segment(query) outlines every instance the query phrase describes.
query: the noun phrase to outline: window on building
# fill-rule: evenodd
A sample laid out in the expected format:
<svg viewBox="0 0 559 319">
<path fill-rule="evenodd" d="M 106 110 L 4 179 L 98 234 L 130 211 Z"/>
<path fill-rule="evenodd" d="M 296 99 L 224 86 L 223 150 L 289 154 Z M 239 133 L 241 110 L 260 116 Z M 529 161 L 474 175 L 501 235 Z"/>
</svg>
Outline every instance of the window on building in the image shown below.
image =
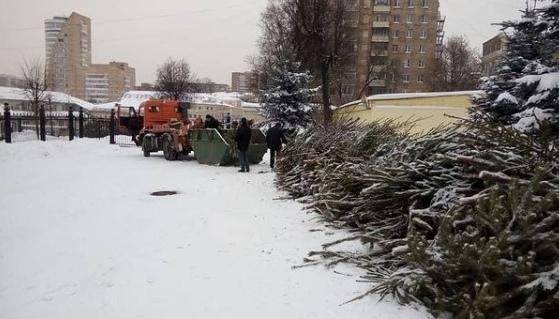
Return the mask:
<svg viewBox="0 0 559 319">
<path fill-rule="evenodd" d="M 414 19 L 414 16 L 412 15 L 408 15 L 407 18 L 407 23 L 413 23 Z"/>
<path fill-rule="evenodd" d="M 409 8 L 413 8 L 414 6 L 414 4 L 415 0 L 408 0 L 408 6 Z"/>
<path fill-rule="evenodd" d="M 352 15 L 348 15 L 345 19 L 344 17 L 344 25 L 348 27 L 358 27 L 358 16 L 355 14 L 350 14 Z M 367 16 L 366 16 L 367 18 L 369 17 Z"/>
<path fill-rule="evenodd" d="M 422 7 L 427 8 L 428 8 L 428 0 L 422 0 Z"/>
<path fill-rule="evenodd" d="M 404 62 L 404 68 L 410 68 L 411 63 L 410 59 L 405 59 Z"/>
<path fill-rule="evenodd" d="M 411 30 L 407 30 L 406 33 L 406 38 L 412 38 L 413 36 L 413 32 Z"/>
<path fill-rule="evenodd" d="M 397 39 L 397 37 L 398 39 L 400 34 L 399 30 L 394 30 L 393 34 L 393 38 Z"/>
<path fill-rule="evenodd" d="M 405 83 L 409 83 L 410 76 L 408 75 L 410 74 L 406 74 L 402 75 L 402 81 Z"/>
<path fill-rule="evenodd" d="M 344 79 L 347 80 L 356 80 L 357 78 L 356 72 L 346 72 L 344 75 Z"/>
<path fill-rule="evenodd" d="M 353 95 L 354 93 L 354 87 L 352 86 L 343 86 L 342 89 L 342 94 L 347 95 Z"/>
<path fill-rule="evenodd" d="M 400 23 L 400 15 L 394 15 L 393 18 L 393 22 L 396 23 Z"/>
<path fill-rule="evenodd" d="M 427 32 L 423 30 L 424 31 L 420 31 L 420 38 L 422 39 L 426 39 L 427 37 Z"/>
<path fill-rule="evenodd" d="M 398 45 L 392 45 L 392 52 L 397 53 L 399 48 L 398 49 Z"/>
<path fill-rule="evenodd" d="M 417 82 L 419 83 L 423 83 L 424 81 L 424 75 L 422 74 L 418 74 L 417 77 Z"/>
<path fill-rule="evenodd" d="M 384 22 L 388 21 L 388 15 L 376 15 L 376 18 L 375 18 L 377 22 Z"/>
<path fill-rule="evenodd" d="M 425 53 L 425 46 L 424 45 L 420 45 L 419 48 L 419 53 Z"/>
<path fill-rule="evenodd" d="M 425 23 L 423 24 L 427 23 L 427 16 L 425 15 L 421 15 L 421 23 Z"/>
<path fill-rule="evenodd" d="M 358 46 L 357 41 L 348 41 L 347 46 L 348 44 L 348 49 L 349 47 L 352 53 L 356 53 L 358 50 Z"/>
<path fill-rule="evenodd" d="M 424 60 L 420 59 L 418 62 L 418 64 L 419 68 L 423 68 L 425 67 L 425 63 Z"/>
<path fill-rule="evenodd" d="M 376 28 L 374 29 L 373 30 L 373 35 L 376 36 L 389 36 L 390 34 L 390 33 L 389 29 L 383 28 Z"/>
<path fill-rule="evenodd" d="M 393 6 L 396 7 L 401 7 L 401 0 L 393 0 Z"/>
<path fill-rule="evenodd" d="M 389 0 L 375 0 L 375 5 L 389 5 Z"/>
<path fill-rule="evenodd" d="M 405 53 L 411 53 L 411 45 L 407 44 L 405 46 Z"/>
</svg>

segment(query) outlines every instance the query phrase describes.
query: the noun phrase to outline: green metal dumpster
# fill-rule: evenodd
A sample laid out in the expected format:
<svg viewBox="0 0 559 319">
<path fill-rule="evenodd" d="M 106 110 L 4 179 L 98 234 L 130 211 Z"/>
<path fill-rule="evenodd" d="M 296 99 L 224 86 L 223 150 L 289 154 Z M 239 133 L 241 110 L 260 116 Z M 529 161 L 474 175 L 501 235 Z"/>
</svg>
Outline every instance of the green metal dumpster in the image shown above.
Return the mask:
<svg viewBox="0 0 559 319">
<path fill-rule="evenodd" d="M 238 164 L 238 151 L 236 145 L 235 138 L 236 130 L 197 129 L 189 131 L 189 140 L 196 158 L 200 164 L 225 166 Z M 258 129 L 252 129 L 252 137 L 248 152 L 248 159 L 251 164 L 257 164 L 261 162 L 267 150 L 266 140 L 264 134 Z"/>
</svg>

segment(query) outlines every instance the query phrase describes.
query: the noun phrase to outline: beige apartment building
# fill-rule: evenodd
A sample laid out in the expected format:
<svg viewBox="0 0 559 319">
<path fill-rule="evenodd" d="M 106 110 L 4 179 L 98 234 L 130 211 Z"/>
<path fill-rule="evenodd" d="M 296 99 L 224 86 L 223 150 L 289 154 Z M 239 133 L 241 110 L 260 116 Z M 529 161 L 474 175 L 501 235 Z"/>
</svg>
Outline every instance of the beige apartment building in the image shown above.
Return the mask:
<svg viewBox="0 0 559 319">
<path fill-rule="evenodd" d="M 345 26 L 349 35 L 348 40 L 350 51 L 344 62 L 344 70 L 341 94 L 336 102 L 341 104 L 374 94 L 397 93 L 408 93 L 425 92 L 430 90 L 425 78 L 430 67 L 437 56 L 442 45 L 444 21 L 439 15 L 439 0 L 348 0 L 347 15 Z"/>
<path fill-rule="evenodd" d="M 89 18 L 73 12 L 69 17 L 56 17 L 45 21 L 46 57 L 47 84 L 50 90 L 65 93 L 83 99 L 85 98 L 85 70 L 91 65 L 91 21 Z"/>
<path fill-rule="evenodd" d="M 263 81 L 262 77 L 258 73 L 252 72 L 232 72 L 232 78 L 231 91 L 241 93 L 256 93 L 263 88 Z"/>
<path fill-rule="evenodd" d="M 58 16 L 45 20 L 45 50 L 46 58 L 47 84 L 50 90 L 67 94 L 94 103 L 104 103 L 118 100 L 122 94 L 135 86 L 135 70 L 126 63 L 122 62 L 112 62 L 108 64 L 92 64 L 91 20 L 87 17 L 74 12 L 68 17 Z"/>
<path fill-rule="evenodd" d="M 482 76 L 490 76 L 496 74 L 496 69 L 498 65 L 505 53 L 508 41 L 506 36 L 504 33 L 500 33 L 500 34 L 487 41 L 483 43 L 482 68 Z"/>
<path fill-rule="evenodd" d="M 108 64 L 93 64 L 88 68 L 86 69 L 85 80 L 85 100 L 98 104 L 118 101 L 124 93 L 134 88 L 135 78 L 135 69 L 131 67 L 126 63 L 122 62 L 111 62 Z"/>
</svg>

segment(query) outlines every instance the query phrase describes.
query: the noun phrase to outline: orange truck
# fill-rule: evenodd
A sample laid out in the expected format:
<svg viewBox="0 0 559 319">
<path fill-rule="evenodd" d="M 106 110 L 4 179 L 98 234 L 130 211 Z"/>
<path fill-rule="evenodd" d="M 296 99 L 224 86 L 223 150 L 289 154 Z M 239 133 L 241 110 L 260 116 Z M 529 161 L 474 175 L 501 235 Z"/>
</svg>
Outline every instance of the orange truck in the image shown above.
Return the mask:
<svg viewBox="0 0 559 319">
<path fill-rule="evenodd" d="M 134 140 L 137 145 L 142 147 L 143 153 L 145 157 L 149 157 L 152 152 L 156 152 L 163 151 L 165 159 L 172 161 L 177 159 L 180 154 L 188 155 L 192 150 L 188 136 L 189 130 L 194 127 L 194 123 L 191 123 L 188 118 L 188 103 L 166 100 L 156 100 L 152 99 L 146 101 L 141 104 L 137 112 L 134 108 L 124 108 L 118 107 L 117 113 L 119 125 L 126 127 L 130 130 Z"/>
</svg>

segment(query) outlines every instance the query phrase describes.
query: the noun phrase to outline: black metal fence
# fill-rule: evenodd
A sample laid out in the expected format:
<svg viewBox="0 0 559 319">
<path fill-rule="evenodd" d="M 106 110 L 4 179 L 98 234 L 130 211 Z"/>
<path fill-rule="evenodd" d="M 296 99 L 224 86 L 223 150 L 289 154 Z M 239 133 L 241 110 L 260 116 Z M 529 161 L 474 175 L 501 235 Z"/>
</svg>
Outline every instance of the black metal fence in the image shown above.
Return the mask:
<svg viewBox="0 0 559 319">
<path fill-rule="evenodd" d="M 67 139 L 71 141 L 75 138 L 83 138 L 106 139 L 108 143 L 131 147 L 136 145 L 132 139 L 132 134 L 126 129 L 122 129 L 117 125 L 114 110 L 111 114 L 109 118 L 93 117 L 85 113 L 81 108 L 76 111 L 71 109 L 67 112 L 46 112 L 42 107 L 37 115 L 30 113 L 15 112 L 10 110 L 6 105 L 3 111 L 0 115 L 0 141 L 8 143 L 14 143 L 37 140 Z"/>
</svg>

